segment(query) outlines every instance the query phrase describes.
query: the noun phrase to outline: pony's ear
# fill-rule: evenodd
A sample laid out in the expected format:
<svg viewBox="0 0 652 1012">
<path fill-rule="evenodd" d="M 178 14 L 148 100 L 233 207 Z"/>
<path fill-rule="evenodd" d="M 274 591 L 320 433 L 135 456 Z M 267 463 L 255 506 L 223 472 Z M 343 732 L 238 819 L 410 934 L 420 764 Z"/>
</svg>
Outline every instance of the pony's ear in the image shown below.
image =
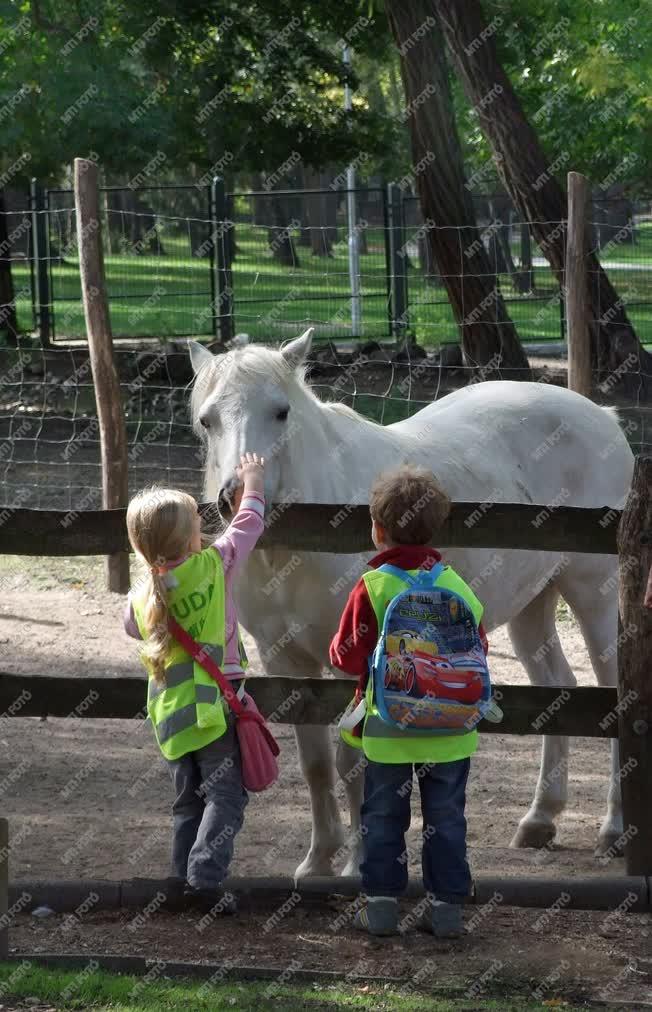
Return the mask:
<svg viewBox="0 0 652 1012">
<path fill-rule="evenodd" d="M 188 346 L 192 368 L 195 374 L 199 373 L 202 367 L 213 361 L 213 354 L 197 341 L 189 340 Z"/>
<path fill-rule="evenodd" d="M 299 337 L 284 345 L 281 349 L 281 355 L 289 366 L 294 369 L 302 365 L 311 350 L 314 328 L 310 327 Z"/>
</svg>

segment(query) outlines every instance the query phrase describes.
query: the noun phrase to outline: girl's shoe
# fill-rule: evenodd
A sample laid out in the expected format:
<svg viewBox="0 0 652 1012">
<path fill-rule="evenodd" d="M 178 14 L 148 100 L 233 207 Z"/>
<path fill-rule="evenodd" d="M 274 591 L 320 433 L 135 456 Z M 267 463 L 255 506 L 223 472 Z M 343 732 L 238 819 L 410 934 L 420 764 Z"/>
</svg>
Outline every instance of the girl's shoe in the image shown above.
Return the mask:
<svg viewBox="0 0 652 1012">
<path fill-rule="evenodd" d="M 184 900 L 186 908 L 215 916 L 226 915 L 233 915 L 237 913 L 237 903 L 232 893 L 220 890 L 213 891 L 197 889 L 187 884 L 184 890 Z"/>
<path fill-rule="evenodd" d="M 424 930 L 428 931 L 438 938 L 458 938 L 463 936 L 464 932 L 462 909 L 462 904 L 449 903 L 434 899 L 422 916 L 420 927 Z"/>
<path fill-rule="evenodd" d="M 353 921 L 354 928 L 365 931 L 375 936 L 386 936 L 398 934 L 398 919 L 399 913 L 398 900 L 393 897 L 368 897 L 366 905 L 357 912 Z"/>
</svg>

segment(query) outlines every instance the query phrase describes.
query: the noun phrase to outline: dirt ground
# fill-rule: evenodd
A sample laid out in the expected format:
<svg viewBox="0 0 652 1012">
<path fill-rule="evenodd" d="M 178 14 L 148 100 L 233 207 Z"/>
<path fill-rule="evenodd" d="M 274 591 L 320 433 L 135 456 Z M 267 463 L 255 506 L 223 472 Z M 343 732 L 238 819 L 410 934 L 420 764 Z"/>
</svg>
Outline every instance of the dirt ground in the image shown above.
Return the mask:
<svg viewBox="0 0 652 1012">
<path fill-rule="evenodd" d="M 17 879 L 158 877 L 167 874 L 171 791 L 168 772 L 148 728 L 128 720 L 14 718 L 5 720 L 0 728 L 0 790 L 13 834 L 22 840 L 11 854 L 11 877 Z M 139 675 L 136 646 L 122 631 L 123 599 L 103 591 L 100 560 L 35 560 L 5 557 L 1 564 L 0 644 L 3 670 L 23 674 Z M 613 873 L 616 868 L 596 862 L 593 849 L 605 803 L 608 765 L 608 743 L 582 738 L 572 742 L 569 807 L 560 820 L 557 847 L 544 853 L 508 850 L 509 840 L 531 801 L 539 763 L 539 742 L 533 737 L 484 735 L 473 764 L 468 803 L 469 843 L 474 871 L 501 874 L 532 873 L 546 875 Z M 277 726 L 282 747 L 282 773 L 279 784 L 264 795 L 251 798 L 231 871 L 235 874 L 291 874 L 308 849 L 310 831 L 308 797 L 299 768 L 291 726 Z M 518 683 L 526 680 L 503 629 L 490 636 L 492 671 L 495 681 Z M 592 684 L 592 673 L 580 633 L 568 614 L 560 613 L 562 641 L 580 684 Z M 262 670 L 253 641 L 246 643 L 254 672 Z M 416 815 L 408 843 L 418 842 L 418 820 Z M 144 776 L 148 806 L 141 804 Z"/>
<path fill-rule="evenodd" d="M 456 946 L 429 942 L 424 970 L 423 943 L 414 932 L 395 940 L 369 940 L 354 933 L 346 916 L 337 932 L 331 926 L 351 901 L 341 900 L 322 910 L 292 909 L 270 933 L 265 927 L 271 911 L 255 910 L 201 929 L 196 915 L 159 913 L 135 932 L 127 928 L 133 913 L 86 914 L 76 927 L 59 917 L 42 920 L 21 913 L 10 926 L 13 952 L 101 952 L 142 954 L 163 959 L 221 962 L 230 956 L 238 965 L 285 969 L 290 966 L 405 978 L 415 976 L 427 988 L 428 979 L 474 982 L 486 975 L 486 993 L 496 994 L 502 985 L 533 990 L 544 981 L 543 999 L 580 994 L 623 999 L 652 999 L 652 916 L 629 914 L 605 923 L 605 914 L 560 910 L 536 928 L 541 912 L 495 906 L 482 915 L 475 931 Z M 11 880 L 40 879 L 163 877 L 168 874 L 171 789 L 168 774 L 148 729 L 129 721 L 16 718 L 6 719 L 0 728 L 0 792 L 14 842 L 10 857 Z M 509 840 L 531 800 L 539 762 L 539 743 L 534 737 L 484 735 L 472 767 L 468 807 L 470 860 L 475 873 L 506 875 L 532 874 L 550 877 L 620 873 L 621 863 L 600 864 L 592 854 L 606 795 L 608 748 L 605 742 L 585 739 L 572 742 L 569 808 L 560 820 L 557 845 L 547 852 L 509 850 Z M 40 560 L 6 557 L 0 562 L 0 642 L 3 671 L 28 674 L 139 675 L 135 644 L 122 633 L 123 599 L 103 591 L 100 560 Z M 273 790 L 250 800 L 231 871 L 235 875 L 291 874 L 307 850 L 310 833 L 309 799 L 299 770 L 292 728 L 277 726 L 282 747 L 282 776 Z M 493 678 L 497 681 L 519 683 L 525 680 L 504 629 L 490 636 Z M 559 613 L 562 642 L 581 685 L 593 683 L 584 643 L 571 616 Z M 416 815 L 407 839 L 413 850 L 411 873 L 418 876 L 418 824 Z M 252 640 L 246 643 L 254 672 L 262 670 Z M 149 801 L 143 805 L 143 776 Z"/>
<path fill-rule="evenodd" d="M 449 997 L 533 996 L 549 1006 L 562 1005 L 564 1000 L 609 1003 L 610 1007 L 652 1008 L 652 977 L 651 922 L 647 914 L 607 919 L 605 913 L 563 911 L 545 917 L 545 911 L 501 907 L 481 908 L 473 921 L 474 908 L 467 912 L 467 935 L 457 942 L 437 941 L 407 925 L 416 908 L 406 903 L 402 911 L 406 932 L 400 937 L 376 940 L 360 934 L 351 927 L 351 901 L 335 898 L 315 910 L 298 906 L 279 918 L 273 909 L 246 911 L 225 919 L 218 918 L 207 924 L 199 915 L 158 913 L 139 927 L 132 912 L 88 914 L 75 923 L 64 916 L 43 921 L 21 914 L 11 928 L 12 949 L 32 954 L 52 952 L 91 954 L 101 953 L 141 955 L 153 960 L 189 961 L 268 969 L 289 982 L 297 971 L 332 971 L 364 979 L 376 977 L 400 978 L 421 992 L 449 993 Z"/>
</svg>

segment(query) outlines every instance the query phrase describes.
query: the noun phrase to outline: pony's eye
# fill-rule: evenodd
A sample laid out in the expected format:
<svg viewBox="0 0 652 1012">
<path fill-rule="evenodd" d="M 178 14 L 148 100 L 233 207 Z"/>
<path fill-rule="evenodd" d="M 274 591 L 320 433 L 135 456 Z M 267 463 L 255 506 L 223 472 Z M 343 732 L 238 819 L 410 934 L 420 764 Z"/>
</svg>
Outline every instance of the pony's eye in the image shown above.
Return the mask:
<svg viewBox="0 0 652 1012">
<path fill-rule="evenodd" d="M 289 407 L 287 408 L 283 408 L 278 411 L 276 416 L 277 420 L 282 421 L 287 420 L 289 412 Z"/>
<path fill-rule="evenodd" d="M 209 423 L 208 419 L 204 416 L 200 416 L 199 420 L 201 425 L 206 429 L 210 428 L 209 427 Z"/>
</svg>

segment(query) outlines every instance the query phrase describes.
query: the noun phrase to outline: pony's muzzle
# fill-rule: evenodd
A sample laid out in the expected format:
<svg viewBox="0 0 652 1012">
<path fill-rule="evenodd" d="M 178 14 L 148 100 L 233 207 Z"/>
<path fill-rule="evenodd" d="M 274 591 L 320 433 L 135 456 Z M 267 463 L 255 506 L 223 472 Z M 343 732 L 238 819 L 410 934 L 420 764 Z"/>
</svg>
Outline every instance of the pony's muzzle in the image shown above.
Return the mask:
<svg viewBox="0 0 652 1012">
<path fill-rule="evenodd" d="M 223 514 L 232 512 L 233 502 L 236 491 L 240 484 L 237 479 L 231 478 L 222 486 L 218 493 L 217 500 L 218 511 Z"/>
</svg>

